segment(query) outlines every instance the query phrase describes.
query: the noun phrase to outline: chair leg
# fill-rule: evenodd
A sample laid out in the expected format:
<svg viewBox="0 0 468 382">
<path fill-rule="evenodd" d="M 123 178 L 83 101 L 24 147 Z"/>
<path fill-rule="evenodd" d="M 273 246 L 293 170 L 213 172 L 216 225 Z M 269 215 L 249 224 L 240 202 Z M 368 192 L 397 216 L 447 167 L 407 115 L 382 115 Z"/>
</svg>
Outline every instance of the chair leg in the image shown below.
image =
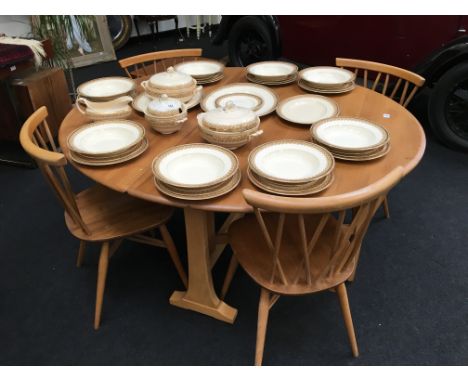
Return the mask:
<svg viewBox="0 0 468 382">
<path fill-rule="evenodd" d="M 342 312 L 344 318 L 345 326 L 347 330 L 349 340 L 352 349 L 352 353 L 354 357 L 359 357 L 359 352 L 357 342 L 355 335 L 349 303 L 345 284 L 343 283 L 337 286 L 337 290 L 341 308 Z"/>
<path fill-rule="evenodd" d="M 221 293 L 221 298 L 223 301 L 225 297 L 232 281 L 234 275 L 237 269 L 239 264 L 236 258 L 233 253 L 231 258 L 222 288 Z"/>
<path fill-rule="evenodd" d="M 187 289 L 188 283 L 187 275 L 179 257 L 176 247 L 170 234 L 165 225 L 163 223 L 159 228 L 162 238 L 165 244 L 170 256 L 183 283 Z"/>
<path fill-rule="evenodd" d="M 388 218 L 386 219 L 390 218 L 390 215 L 388 201 L 387 197 L 386 195 L 383 201 L 383 205 L 385 217 Z"/>
<path fill-rule="evenodd" d="M 255 360 L 255 366 L 261 366 L 263 357 L 266 332 L 268 320 L 270 300 L 270 293 L 266 289 L 262 288 L 260 298 L 258 312 L 257 335 L 256 343 Z"/>
<path fill-rule="evenodd" d="M 98 329 L 100 325 L 102 308 L 105 285 L 108 268 L 109 258 L 109 242 L 104 242 L 102 245 L 101 250 L 98 267 L 98 273 L 97 286 L 96 299 L 95 316 L 94 325 L 94 329 Z"/>
<path fill-rule="evenodd" d="M 86 246 L 86 242 L 83 240 L 81 240 L 80 243 L 76 264 L 77 267 L 81 267 L 83 263 L 85 254 Z"/>
</svg>

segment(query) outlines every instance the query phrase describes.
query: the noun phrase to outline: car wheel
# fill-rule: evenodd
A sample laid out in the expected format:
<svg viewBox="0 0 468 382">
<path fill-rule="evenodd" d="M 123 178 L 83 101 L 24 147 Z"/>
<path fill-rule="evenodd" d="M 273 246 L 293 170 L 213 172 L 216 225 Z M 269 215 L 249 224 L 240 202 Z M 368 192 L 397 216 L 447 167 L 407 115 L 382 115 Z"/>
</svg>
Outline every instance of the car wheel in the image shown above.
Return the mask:
<svg viewBox="0 0 468 382">
<path fill-rule="evenodd" d="M 229 52 L 230 64 L 233 66 L 245 66 L 258 61 L 270 60 L 274 58 L 273 42 L 271 34 L 266 24 L 260 18 L 253 16 L 247 16 L 240 19 L 235 23 L 230 32 L 229 37 Z"/>
<path fill-rule="evenodd" d="M 115 50 L 122 48 L 128 41 L 130 37 L 132 30 L 132 20 L 131 16 L 123 15 L 115 15 L 111 16 L 107 16 L 107 22 L 110 33 L 112 38 L 112 42 Z"/>
<path fill-rule="evenodd" d="M 435 86 L 429 101 L 428 114 L 431 127 L 437 137 L 449 146 L 468 150 L 468 63 L 465 62 L 457 65 L 445 73 L 438 81 Z"/>
</svg>

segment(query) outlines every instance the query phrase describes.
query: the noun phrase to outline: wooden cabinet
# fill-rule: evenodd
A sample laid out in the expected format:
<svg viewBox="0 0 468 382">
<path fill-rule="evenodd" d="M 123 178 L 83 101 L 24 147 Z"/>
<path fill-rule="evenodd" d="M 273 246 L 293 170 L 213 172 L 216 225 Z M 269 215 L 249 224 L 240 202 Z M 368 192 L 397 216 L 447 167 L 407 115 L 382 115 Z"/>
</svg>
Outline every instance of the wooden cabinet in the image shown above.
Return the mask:
<svg viewBox="0 0 468 382">
<path fill-rule="evenodd" d="M 35 110 L 42 106 L 46 106 L 49 112 L 48 121 L 52 134 L 56 135 L 58 131 L 60 124 L 72 107 L 71 99 L 70 98 L 66 78 L 63 70 L 58 68 L 51 68 L 17 75 L 11 81 L 12 88 L 17 108 L 19 120 L 23 123 Z"/>
</svg>

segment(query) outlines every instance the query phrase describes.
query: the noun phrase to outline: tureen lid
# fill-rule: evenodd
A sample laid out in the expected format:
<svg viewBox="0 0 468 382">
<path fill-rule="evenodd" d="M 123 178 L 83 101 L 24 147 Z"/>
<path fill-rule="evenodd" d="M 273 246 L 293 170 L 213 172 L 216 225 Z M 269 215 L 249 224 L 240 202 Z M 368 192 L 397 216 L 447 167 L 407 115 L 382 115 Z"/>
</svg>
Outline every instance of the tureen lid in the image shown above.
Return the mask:
<svg viewBox="0 0 468 382">
<path fill-rule="evenodd" d="M 162 72 L 155 74 L 151 77 L 149 81 L 151 86 L 158 88 L 168 88 L 186 86 L 193 84 L 193 78 L 189 75 L 179 72 L 175 71 L 171 65 L 166 72 Z"/>
<path fill-rule="evenodd" d="M 153 100 L 148 104 L 147 109 L 148 113 L 155 114 L 164 113 L 182 108 L 182 102 L 177 99 L 168 97 L 166 94 L 162 94 L 159 98 Z"/>
<path fill-rule="evenodd" d="M 257 119 L 256 115 L 253 111 L 249 109 L 236 106 L 232 101 L 228 101 L 225 106 L 221 108 L 217 108 L 199 115 L 200 119 L 204 122 L 210 125 L 223 126 L 232 126 L 236 125 L 245 124 L 255 123 Z"/>
</svg>

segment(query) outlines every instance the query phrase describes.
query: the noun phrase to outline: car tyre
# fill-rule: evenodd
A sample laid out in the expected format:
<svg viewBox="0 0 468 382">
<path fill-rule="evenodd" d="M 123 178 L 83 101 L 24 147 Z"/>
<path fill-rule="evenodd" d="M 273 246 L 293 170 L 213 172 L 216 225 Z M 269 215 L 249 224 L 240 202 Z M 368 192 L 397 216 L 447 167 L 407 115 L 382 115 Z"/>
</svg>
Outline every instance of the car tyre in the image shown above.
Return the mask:
<svg viewBox="0 0 468 382">
<path fill-rule="evenodd" d="M 229 36 L 229 52 L 230 64 L 233 66 L 246 66 L 254 62 L 269 60 L 274 59 L 274 50 L 273 39 L 267 25 L 261 18 L 254 16 L 246 16 L 236 21 L 231 30 Z"/>
<path fill-rule="evenodd" d="M 442 142 L 451 147 L 466 150 L 468 150 L 468 63 L 464 62 L 455 66 L 442 75 L 436 84 L 431 95 L 428 106 L 428 115 L 431 127 L 434 133 Z"/>
</svg>

